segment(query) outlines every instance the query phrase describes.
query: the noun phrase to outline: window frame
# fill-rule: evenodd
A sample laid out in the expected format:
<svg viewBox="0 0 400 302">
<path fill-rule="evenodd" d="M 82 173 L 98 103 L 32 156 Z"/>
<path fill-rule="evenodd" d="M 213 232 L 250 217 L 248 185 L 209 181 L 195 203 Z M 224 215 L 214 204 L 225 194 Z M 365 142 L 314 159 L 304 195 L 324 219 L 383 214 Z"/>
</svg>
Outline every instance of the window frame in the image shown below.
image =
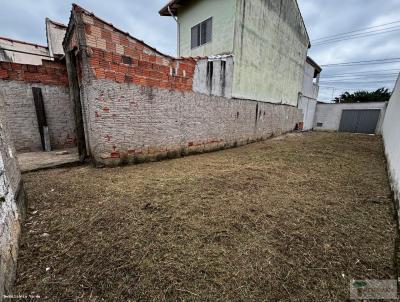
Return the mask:
<svg viewBox="0 0 400 302">
<path fill-rule="evenodd" d="M 191 40 L 191 48 L 192 50 L 203 46 L 207 44 L 212 42 L 213 38 L 213 17 L 210 17 L 205 20 L 191 27 L 191 37 L 190 42 Z M 207 22 L 210 22 L 211 31 L 209 40 L 202 43 L 203 33 L 203 24 L 207 24 Z M 196 44 L 197 45 L 193 46 L 193 39 L 194 41 L 193 32 L 197 30 Z M 207 39 L 207 25 L 205 25 L 205 35 Z"/>
</svg>

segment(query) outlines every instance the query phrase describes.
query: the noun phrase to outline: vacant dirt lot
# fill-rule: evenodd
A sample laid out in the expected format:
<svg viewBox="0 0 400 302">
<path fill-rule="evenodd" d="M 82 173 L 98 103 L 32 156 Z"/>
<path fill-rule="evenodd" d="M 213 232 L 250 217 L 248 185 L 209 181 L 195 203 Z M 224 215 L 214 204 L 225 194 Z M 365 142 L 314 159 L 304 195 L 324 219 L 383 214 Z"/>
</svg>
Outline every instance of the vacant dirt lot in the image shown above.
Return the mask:
<svg viewBox="0 0 400 302">
<path fill-rule="evenodd" d="M 24 175 L 30 206 L 19 258 L 19 266 L 15 293 L 22 294 L 34 292 L 49 300 L 168 301 L 346 301 L 349 296 L 349 281 L 353 278 L 387 279 L 396 277 L 394 262 L 395 228 L 394 213 L 380 137 L 323 133 L 319 134 L 297 134 L 230 150 L 156 163 L 110 169 L 95 169 L 87 166 L 38 172 Z"/>
</svg>

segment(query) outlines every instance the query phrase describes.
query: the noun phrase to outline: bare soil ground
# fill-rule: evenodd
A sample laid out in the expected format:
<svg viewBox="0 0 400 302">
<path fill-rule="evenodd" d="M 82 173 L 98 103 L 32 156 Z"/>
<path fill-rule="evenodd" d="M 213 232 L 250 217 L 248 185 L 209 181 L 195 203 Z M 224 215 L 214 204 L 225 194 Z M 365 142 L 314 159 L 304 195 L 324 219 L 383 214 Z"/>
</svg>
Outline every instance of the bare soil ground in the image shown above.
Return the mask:
<svg viewBox="0 0 400 302">
<path fill-rule="evenodd" d="M 323 133 L 297 134 L 229 150 L 155 163 L 109 169 L 97 169 L 87 166 L 34 172 L 24 176 L 30 207 L 20 251 L 15 294 L 36 292 L 44 299 L 55 301 L 184 301 L 346 301 L 349 296 L 349 283 L 352 278 L 388 279 L 396 278 L 394 260 L 395 230 L 394 209 L 387 177 L 381 139 L 373 136 Z"/>
</svg>

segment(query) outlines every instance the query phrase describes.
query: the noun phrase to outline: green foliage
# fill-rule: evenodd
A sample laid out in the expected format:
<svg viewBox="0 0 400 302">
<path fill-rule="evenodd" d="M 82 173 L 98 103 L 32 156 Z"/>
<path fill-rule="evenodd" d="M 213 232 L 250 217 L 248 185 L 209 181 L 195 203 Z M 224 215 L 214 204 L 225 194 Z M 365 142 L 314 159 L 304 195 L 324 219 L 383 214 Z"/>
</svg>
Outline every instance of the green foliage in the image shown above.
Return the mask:
<svg viewBox="0 0 400 302">
<path fill-rule="evenodd" d="M 367 91 L 359 91 L 352 93 L 346 92 L 341 95 L 334 100 L 335 103 L 355 103 L 378 102 L 386 102 L 390 100 L 391 94 L 387 88 L 380 88 L 375 91 L 371 92 Z"/>
</svg>

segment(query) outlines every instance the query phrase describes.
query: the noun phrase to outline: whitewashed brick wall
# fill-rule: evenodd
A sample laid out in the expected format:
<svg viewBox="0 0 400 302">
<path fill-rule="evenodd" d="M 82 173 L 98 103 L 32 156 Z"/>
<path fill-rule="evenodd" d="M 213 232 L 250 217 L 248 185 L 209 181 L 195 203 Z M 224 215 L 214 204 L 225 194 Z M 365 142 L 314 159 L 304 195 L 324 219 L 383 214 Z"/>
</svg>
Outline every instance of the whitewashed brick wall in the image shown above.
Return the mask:
<svg viewBox="0 0 400 302">
<path fill-rule="evenodd" d="M 4 294 L 9 292 L 11 288 L 15 274 L 18 246 L 18 241 L 20 233 L 20 225 L 24 210 L 23 197 L 23 191 L 21 188 L 21 177 L 18 166 L 16 156 L 16 152 L 10 137 L 7 124 L 4 115 L 4 110 L 3 101 L 0 97 L 0 301 Z"/>
<path fill-rule="evenodd" d="M 86 128 L 89 145 L 92 154 L 97 162 L 107 163 L 117 161 L 122 158 L 140 155 L 160 155 L 173 151 L 179 151 L 183 149 L 205 151 L 242 144 L 280 134 L 293 130 L 298 122 L 302 122 L 302 115 L 296 107 L 237 99 L 231 99 L 190 92 L 181 92 L 170 90 L 140 86 L 134 84 L 118 83 L 107 80 L 93 80 L 91 84 L 85 85 L 83 93 L 84 110 L 86 119 Z M 256 111 L 258 107 L 258 114 L 256 120 Z"/>
<path fill-rule="evenodd" d="M 37 84 L 33 84 L 20 81 L 0 81 L 0 95 L 3 99 L 5 103 L 5 108 L 9 122 L 11 134 L 17 151 L 41 151 L 42 147 L 39 133 L 33 96 L 32 87 L 41 87 L 47 120 L 49 127 L 50 141 L 53 149 L 57 149 L 67 147 L 73 147 L 75 144 L 75 125 L 73 109 L 73 105 L 70 100 L 68 87 L 51 85 Z"/>
</svg>

